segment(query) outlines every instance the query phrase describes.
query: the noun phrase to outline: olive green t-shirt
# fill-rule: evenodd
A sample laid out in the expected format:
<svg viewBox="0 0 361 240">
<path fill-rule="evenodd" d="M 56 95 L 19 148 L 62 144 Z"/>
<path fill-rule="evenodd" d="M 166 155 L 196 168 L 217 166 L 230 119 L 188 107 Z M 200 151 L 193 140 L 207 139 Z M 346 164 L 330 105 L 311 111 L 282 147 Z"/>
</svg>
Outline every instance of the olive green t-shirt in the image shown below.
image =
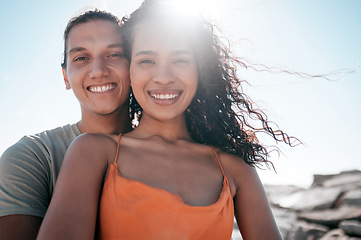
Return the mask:
<svg viewBox="0 0 361 240">
<path fill-rule="evenodd" d="M 16 143 L 7 149 L 0 158 L 0 216 L 17 214 L 21 214 L 44 217 L 51 199 L 55 185 L 65 153 L 70 144 L 81 133 L 75 123 L 73 124 L 46 131 L 33 135 L 25 136 Z"/>
</svg>

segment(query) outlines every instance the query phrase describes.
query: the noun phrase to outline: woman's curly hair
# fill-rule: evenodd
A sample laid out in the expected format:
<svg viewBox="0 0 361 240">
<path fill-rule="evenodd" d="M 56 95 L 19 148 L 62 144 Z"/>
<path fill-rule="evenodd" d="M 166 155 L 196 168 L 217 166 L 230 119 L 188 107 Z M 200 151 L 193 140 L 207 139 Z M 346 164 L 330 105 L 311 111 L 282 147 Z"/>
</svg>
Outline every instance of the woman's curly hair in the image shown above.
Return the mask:
<svg viewBox="0 0 361 240">
<path fill-rule="evenodd" d="M 247 67 L 243 62 L 236 58 L 231 56 L 231 52 L 228 46 L 220 40 L 216 33 L 216 27 L 204 19 L 197 17 L 187 17 L 171 10 L 171 6 L 167 5 L 167 1 L 155 0 L 145 0 L 140 7 L 129 16 L 123 18 L 122 35 L 124 39 L 125 56 L 131 61 L 132 42 L 138 25 L 143 22 L 157 19 L 168 23 L 175 24 L 175 28 L 183 33 L 183 29 L 188 35 L 196 58 L 198 73 L 198 87 L 195 95 L 191 103 L 185 112 L 187 126 L 190 135 L 195 142 L 202 144 L 211 145 L 219 148 L 226 152 L 238 155 L 249 165 L 254 166 L 271 163 L 268 159 L 270 153 L 269 148 L 259 143 L 256 134 L 261 132 L 269 135 L 277 142 L 283 142 L 291 146 L 297 139 L 289 136 L 278 128 L 274 130 L 270 125 L 276 125 L 271 123 L 263 111 L 255 108 L 253 103 L 243 91 L 241 84 L 245 82 L 237 77 L 237 67 Z M 140 120 L 142 113 L 142 109 L 132 94 L 130 101 L 131 117 Z"/>
</svg>

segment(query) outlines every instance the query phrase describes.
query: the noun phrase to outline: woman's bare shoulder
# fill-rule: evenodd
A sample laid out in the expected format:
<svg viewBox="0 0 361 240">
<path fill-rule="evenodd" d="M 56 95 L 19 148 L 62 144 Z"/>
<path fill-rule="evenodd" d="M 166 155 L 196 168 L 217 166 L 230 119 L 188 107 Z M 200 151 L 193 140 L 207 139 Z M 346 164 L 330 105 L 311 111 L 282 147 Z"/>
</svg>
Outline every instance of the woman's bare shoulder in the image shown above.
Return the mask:
<svg viewBox="0 0 361 240">
<path fill-rule="evenodd" d="M 117 147 L 118 137 L 117 135 L 104 134 L 98 133 L 85 133 L 78 136 L 71 144 L 68 149 L 66 154 L 66 158 L 69 156 L 74 159 L 75 158 L 79 158 L 83 159 L 86 158 L 88 162 L 94 159 L 97 161 L 97 159 L 111 159 L 114 155 Z"/>
<path fill-rule="evenodd" d="M 75 146 L 80 147 L 85 147 L 89 150 L 91 146 L 98 150 L 108 145 L 109 144 L 114 145 L 112 144 L 117 144 L 118 140 L 118 135 L 107 134 L 99 133 L 84 133 L 75 138 L 71 145 L 72 148 L 75 144 Z"/>
<path fill-rule="evenodd" d="M 234 154 L 228 153 L 218 149 L 216 150 L 221 162 L 225 169 L 226 170 L 232 171 L 234 168 L 234 171 L 239 171 L 243 172 L 244 171 L 248 171 L 253 168 L 244 161 L 241 157 Z"/>
<path fill-rule="evenodd" d="M 259 180 L 257 172 L 255 167 L 248 164 L 239 156 L 221 151 L 222 150 L 217 150 L 218 155 L 221 162 L 222 166 L 229 181 L 232 194 L 236 193 L 238 189 L 244 187 L 243 185 L 249 185 L 258 184 Z"/>
</svg>

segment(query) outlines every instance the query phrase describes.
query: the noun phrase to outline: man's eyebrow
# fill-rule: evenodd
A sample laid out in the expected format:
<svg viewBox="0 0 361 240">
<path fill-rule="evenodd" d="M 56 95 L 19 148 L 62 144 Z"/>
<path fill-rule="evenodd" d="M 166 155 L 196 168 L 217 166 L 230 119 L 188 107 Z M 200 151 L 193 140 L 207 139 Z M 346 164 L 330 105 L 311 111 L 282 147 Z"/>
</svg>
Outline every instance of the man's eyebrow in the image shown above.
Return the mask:
<svg viewBox="0 0 361 240">
<path fill-rule="evenodd" d="M 73 48 L 68 51 L 69 55 L 73 53 L 78 52 L 84 51 L 87 49 L 83 47 L 75 47 Z M 116 43 L 108 45 L 108 48 L 122 48 L 122 44 L 120 43 Z"/>
<path fill-rule="evenodd" d="M 123 45 L 120 43 L 115 43 L 108 45 L 108 48 L 123 48 Z"/>
<path fill-rule="evenodd" d="M 85 51 L 87 49 L 83 47 L 76 47 L 71 49 L 67 52 L 70 54 L 77 52 Z"/>
<path fill-rule="evenodd" d="M 135 55 L 135 56 L 144 55 L 155 55 L 157 54 L 153 51 L 141 50 L 142 51 L 138 51 Z"/>
</svg>

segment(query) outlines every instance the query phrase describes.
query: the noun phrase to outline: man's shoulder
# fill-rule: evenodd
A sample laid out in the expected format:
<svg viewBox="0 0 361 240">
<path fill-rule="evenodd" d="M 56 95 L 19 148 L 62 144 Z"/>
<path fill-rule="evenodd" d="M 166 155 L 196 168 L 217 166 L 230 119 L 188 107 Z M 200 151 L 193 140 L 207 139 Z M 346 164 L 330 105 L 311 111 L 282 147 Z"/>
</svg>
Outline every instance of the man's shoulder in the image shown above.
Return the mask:
<svg viewBox="0 0 361 240">
<path fill-rule="evenodd" d="M 64 136 L 68 136 L 72 137 L 73 136 L 77 136 L 81 134 L 76 124 L 68 124 L 66 125 L 57 127 L 52 129 L 46 130 L 43 131 L 32 135 L 28 135 L 24 137 L 42 138 L 49 137 Z"/>
<path fill-rule="evenodd" d="M 22 138 L 19 142 L 23 141 L 27 142 L 32 141 L 30 142 L 35 142 L 42 143 L 48 145 L 52 145 L 53 143 L 60 144 L 58 143 L 63 143 L 67 145 L 71 143 L 75 138 L 81 134 L 76 124 L 67 124 L 69 125 L 62 126 L 52 129 L 49 130 L 45 130 L 39 133 L 31 135 L 27 135 Z"/>
<path fill-rule="evenodd" d="M 70 124 L 60 127 L 43 131 L 39 133 L 22 137 L 20 140 L 11 146 L 4 152 L 0 158 L 0 216 L 15 214 L 21 214 L 38 216 L 42 217 L 45 213 L 59 172 L 61 167 L 66 150 L 74 139 L 81 133 L 75 124 Z"/>
<path fill-rule="evenodd" d="M 30 154 L 32 152 L 35 154 L 42 152 L 42 154 L 49 154 L 54 151 L 65 151 L 74 139 L 81 134 L 75 123 L 67 125 L 48 130 L 43 131 L 39 133 L 30 135 L 23 136 L 20 140 L 6 150 L 4 154 L 8 154 L 12 155 L 17 152 L 21 152 Z"/>
</svg>

